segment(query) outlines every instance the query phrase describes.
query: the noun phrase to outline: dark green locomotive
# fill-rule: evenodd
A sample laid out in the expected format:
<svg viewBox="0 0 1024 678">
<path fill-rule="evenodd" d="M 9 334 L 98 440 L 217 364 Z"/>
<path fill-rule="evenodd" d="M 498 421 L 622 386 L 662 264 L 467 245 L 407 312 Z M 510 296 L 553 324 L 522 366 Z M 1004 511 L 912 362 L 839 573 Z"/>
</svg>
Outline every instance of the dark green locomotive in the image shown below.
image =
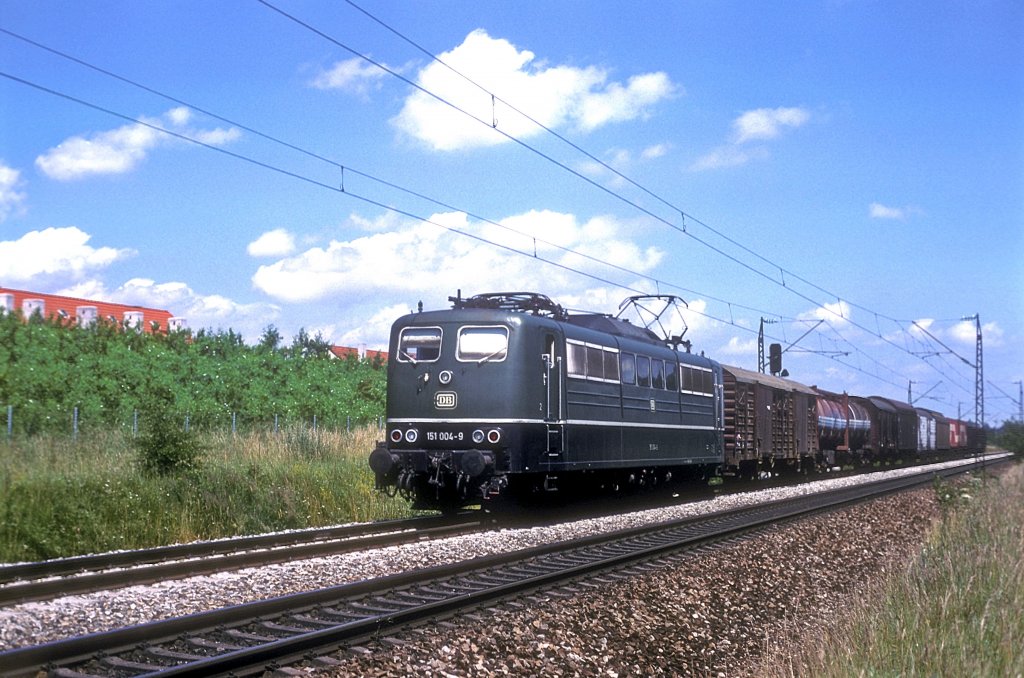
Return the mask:
<svg viewBox="0 0 1024 678">
<path fill-rule="evenodd" d="M 389 350 L 386 437 L 371 454 L 370 461 L 379 489 L 400 492 L 416 501 L 416 507 L 449 509 L 480 502 L 507 492 L 529 492 L 660 480 L 682 470 L 716 468 L 723 463 L 722 368 L 712 360 L 679 350 L 650 330 L 604 314 L 570 314 L 545 296 L 531 293 L 503 293 L 453 298 L 452 309 L 411 314 L 398 319 L 392 327 Z"/>
</svg>

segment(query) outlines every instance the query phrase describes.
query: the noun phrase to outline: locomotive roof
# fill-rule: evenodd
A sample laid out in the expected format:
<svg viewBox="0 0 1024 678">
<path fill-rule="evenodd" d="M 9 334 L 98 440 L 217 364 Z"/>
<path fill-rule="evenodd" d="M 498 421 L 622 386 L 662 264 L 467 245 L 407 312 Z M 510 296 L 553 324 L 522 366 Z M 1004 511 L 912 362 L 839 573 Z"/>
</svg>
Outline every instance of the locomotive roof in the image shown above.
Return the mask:
<svg viewBox="0 0 1024 678">
<path fill-rule="evenodd" d="M 649 343 L 664 347 L 667 343 L 650 330 L 604 314 L 581 314 L 568 316 L 567 323 L 607 334 Z"/>
<path fill-rule="evenodd" d="M 571 313 L 545 295 L 531 292 L 503 292 L 479 294 L 464 299 L 460 292 L 456 297 L 449 297 L 454 310 L 465 309 L 483 309 L 498 310 L 547 317 L 576 326 L 611 335 L 630 339 L 660 346 L 667 346 L 667 342 L 649 329 L 632 324 L 627 321 L 606 314 L 590 313 Z"/>
</svg>

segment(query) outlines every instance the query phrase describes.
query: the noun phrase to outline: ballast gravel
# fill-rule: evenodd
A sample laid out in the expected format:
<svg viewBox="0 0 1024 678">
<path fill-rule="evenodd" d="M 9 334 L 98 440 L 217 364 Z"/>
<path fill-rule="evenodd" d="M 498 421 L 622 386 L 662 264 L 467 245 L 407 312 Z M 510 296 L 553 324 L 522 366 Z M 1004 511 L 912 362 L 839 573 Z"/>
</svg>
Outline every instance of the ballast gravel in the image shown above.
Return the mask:
<svg viewBox="0 0 1024 678">
<path fill-rule="evenodd" d="M 936 511 L 931 491 L 918 491 L 770 532 L 713 554 L 693 557 L 666 571 L 611 584 L 567 598 L 543 593 L 523 611 L 514 604 L 481 614 L 485 621 L 457 621 L 430 631 L 416 630 L 357 657 L 342 673 L 349 675 L 579 675 L 664 675 L 733 673 L 736 667 L 765 647 L 784 624 L 818 623 L 853 590 L 877 572 L 892 568 L 917 546 Z M 0 608 L 0 651 L 420 568 L 643 524 L 733 508 L 918 471 L 897 470 L 719 497 L 711 500 L 551 526 L 501 530 L 243 570 Z"/>
<path fill-rule="evenodd" d="M 866 583 L 900 569 L 921 546 L 938 511 L 933 491 L 920 490 L 784 527 L 776 527 L 750 539 L 705 554 L 694 555 L 654 573 L 601 582 L 597 588 L 574 586 L 577 592 L 567 598 L 559 589 L 539 594 L 432 629 L 414 630 L 333 656 L 344 664 L 330 671 L 336 675 L 377 677 L 414 676 L 758 676 L 758 660 L 771 648 L 784 644 L 799 631 L 828 623 L 865 588 Z"/>
</svg>

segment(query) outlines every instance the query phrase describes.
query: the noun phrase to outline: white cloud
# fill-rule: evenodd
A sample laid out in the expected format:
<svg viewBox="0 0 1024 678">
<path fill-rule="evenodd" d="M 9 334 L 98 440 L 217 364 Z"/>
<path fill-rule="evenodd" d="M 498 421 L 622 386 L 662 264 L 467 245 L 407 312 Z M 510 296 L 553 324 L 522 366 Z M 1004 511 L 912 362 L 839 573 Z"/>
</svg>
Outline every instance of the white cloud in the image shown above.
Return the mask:
<svg viewBox="0 0 1024 678">
<path fill-rule="evenodd" d="M 744 112 L 732 122 L 733 132 L 729 142 L 710 151 L 699 158 L 690 166 L 690 171 L 700 171 L 745 165 L 752 160 L 766 158 L 769 152 L 762 146 L 750 146 L 749 142 L 770 140 L 779 136 L 784 128 L 795 128 L 804 125 L 810 118 L 810 113 L 802 108 L 780 108 L 773 109 L 763 108 Z"/>
<path fill-rule="evenodd" d="M 134 123 L 111 130 L 95 133 L 88 137 L 76 136 L 70 138 L 36 158 L 35 163 L 38 169 L 51 178 L 64 181 L 97 174 L 118 174 L 133 170 L 158 145 L 174 142 L 176 139 L 144 124 Z M 237 129 L 216 128 L 211 130 L 188 128 L 192 113 L 186 108 L 179 107 L 166 112 L 162 119 L 142 119 L 148 124 L 167 129 L 211 145 L 223 145 L 241 137 Z"/>
<path fill-rule="evenodd" d="M 959 321 L 949 331 L 951 338 L 964 345 L 975 346 L 977 339 L 977 325 L 974 319 Z M 1003 330 L 996 322 L 982 323 L 981 329 L 984 345 L 989 348 L 1002 345 Z"/>
<path fill-rule="evenodd" d="M 110 302 L 139 305 L 167 310 L 175 317 L 184 318 L 191 329 L 232 329 L 242 334 L 244 339 L 251 343 L 257 341 L 264 328 L 279 316 L 280 310 L 277 306 L 265 303 L 243 304 L 218 294 L 204 295 L 197 292 L 184 282 L 169 282 L 161 283 L 145 278 L 132 278 L 114 290 L 108 290 L 102 282 L 95 280 L 84 281 L 57 293 L 83 298 L 100 299 Z"/>
<path fill-rule="evenodd" d="M 294 236 L 285 229 L 281 228 L 266 232 L 247 246 L 247 252 L 250 256 L 257 257 L 284 256 L 292 254 L 296 247 Z"/>
<path fill-rule="evenodd" d="M 252 278 L 254 286 L 275 298 L 295 302 L 329 298 L 336 295 L 348 299 L 369 293 L 447 296 L 460 288 L 469 293 L 499 289 L 540 288 L 574 293 L 582 289 L 582 277 L 536 261 L 532 255 L 599 275 L 622 276 L 581 255 L 592 256 L 643 272 L 657 266 L 664 254 L 656 248 L 642 248 L 625 237 L 628 226 L 609 217 L 596 217 L 582 223 L 573 215 L 544 211 L 533 211 L 502 220 L 501 225 L 470 223 L 465 213 L 436 214 L 429 220 L 434 223 L 406 222 L 388 230 L 345 241 L 332 241 L 325 247 L 316 247 L 259 268 Z M 495 246 L 449 231 L 445 227 L 459 230 L 501 245 Z M 578 253 L 566 253 L 558 247 L 571 248 Z M 543 275 L 543 285 L 534 281 Z M 526 252 L 526 257 L 509 250 Z"/>
<path fill-rule="evenodd" d="M 108 247 L 93 248 L 88 243 L 92 236 L 75 227 L 49 228 L 39 231 L 30 231 L 17 240 L 0 242 L 0 277 L 5 283 L 34 281 L 46 277 L 59 276 L 77 279 L 89 272 L 105 268 L 117 261 L 133 255 L 135 251 Z"/>
<path fill-rule="evenodd" d="M 227 129 L 221 128 L 216 128 L 211 130 L 192 130 L 188 135 L 205 144 L 213 146 L 222 146 L 241 138 L 241 132 L 236 128 L 231 128 Z"/>
<path fill-rule="evenodd" d="M 692 164 L 690 169 L 696 171 L 738 166 L 744 165 L 752 159 L 767 157 L 767 152 L 764 148 L 743 149 L 732 146 L 721 146 L 704 155 Z"/>
<path fill-rule="evenodd" d="M 823 320 L 834 325 L 848 323 L 851 318 L 851 309 L 849 303 L 838 299 L 836 303 L 827 303 L 808 312 L 799 314 L 798 318 L 802 320 Z"/>
<path fill-rule="evenodd" d="M 356 327 L 342 333 L 334 342 L 339 345 L 357 347 L 364 347 L 376 350 L 387 349 L 391 326 L 399 317 L 411 313 L 412 309 L 406 304 L 396 304 L 378 310 Z M 319 329 L 324 336 L 338 336 L 338 330 L 336 326 L 329 326 Z"/>
<path fill-rule="evenodd" d="M 4 221 L 8 216 L 19 211 L 26 197 L 25 193 L 20 190 L 23 183 L 19 171 L 6 165 L 1 159 L 0 161 L 0 222 Z"/>
<path fill-rule="evenodd" d="M 731 336 L 727 344 L 718 349 L 717 354 L 733 356 L 740 356 L 747 360 L 757 355 L 757 340 L 752 338 L 747 340 L 742 340 L 736 336 Z"/>
<path fill-rule="evenodd" d="M 369 90 L 380 87 L 382 78 L 387 75 L 385 71 L 373 65 L 358 57 L 354 57 L 348 60 L 336 62 L 329 70 L 323 71 L 314 78 L 310 84 L 315 88 L 323 90 L 337 89 L 362 96 L 368 95 Z"/>
<path fill-rule="evenodd" d="M 927 336 L 925 331 L 935 333 L 932 326 L 934 325 L 934 319 L 928 318 L 922 318 L 912 322 L 909 328 L 909 333 L 914 336 L 921 337 Z"/>
<path fill-rule="evenodd" d="M 733 123 L 733 140 L 737 145 L 753 140 L 766 140 L 776 138 L 785 127 L 799 128 L 810 119 L 810 113 L 800 107 L 770 109 L 764 108 L 748 111 L 740 115 Z"/>
<path fill-rule="evenodd" d="M 888 206 L 875 202 L 869 205 L 869 217 L 875 219 L 898 220 L 905 220 L 913 216 L 922 214 L 923 210 L 915 206 L 895 207 Z"/>
<path fill-rule="evenodd" d="M 672 94 L 674 88 L 666 73 L 660 72 L 630 77 L 626 86 L 613 82 L 603 91 L 583 93 L 578 103 L 578 125 L 585 131 L 591 131 L 611 122 L 620 122 L 643 117 L 650 106 Z"/>
<path fill-rule="evenodd" d="M 386 211 L 374 218 L 370 219 L 364 217 L 354 212 L 349 215 L 348 219 L 351 224 L 362 230 L 373 233 L 392 230 L 401 227 L 403 218 L 399 213 L 392 211 Z"/>
<path fill-rule="evenodd" d="M 906 213 L 904 209 L 885 206 L 879 203 L 871 203 L 869 207 L 869 217 L 877 219 L 895 219 L 900 220 L 905 219 Z"/>
<path fill-rule="evenodd" d="M 649 73 L 630 77 L 625 85 L 608 81 L 608 72 L 596 67 L 543 66 L 536 63 L 533 52 L 518 49 L 507 40 L 491 38 L 485 31 L 478 29 L 469 34 L 462 44 L 440 56 L 441 60 L 549 128 L 572 127 L 584 131 L 591 131 L 607 124 L 644 117 L 650 106 L 680 91 L 663 72 Z M 507 139 L 487 126 L 474 122 L 461 113 L 418 89 L 408 96 L 401 111 L 391 122 L 399 129 L 436 150 L 449 151 L 503 143 Z M 440 64 L 433 61 L 419 72 L 417 81 L 422 87 L 482 120 L 492 122 L 504 133 L 521 138 L 543 133 L 541 128 L 502 104 L 493 105 L 491 96 Z"/>
<path fill-rule="evenodd" d="M 665 156 L 671 147 L 667 144 L 656 144 L 643 149 L 641 153 L 641 157 L 646 160 L 659 158 Z"/>
<path fill-rule="evenodd" d="M 636 158 L 630 150 L 621 148 L 611 148 L 604 155 L 604 160 L 600 162 L 595 160 L 586 160 L 579 163 L 576 168 L 582 173 L 594 179 L 603 181 L 615 187 L 622 187 L 628 182 L 615 172 L 628 176 L 633 170 L 638 160 L 645 162 L 662 157 L 668 153 L 669 148 L 668 144 L 659 144 L 642 149 Z"/>
<path fill-rule="evenodd" d="M 90 139 L 79 137 L 70 138 L 36 158 L 36 166 L 51 179 L 68 180 L 92 174 L 115 174 L 130 171 L 145 157 L 148 150 L 155 145 L 157 132 L 142 125 L 135 124 L 96 134 Z"/>
<path fill-rule="evenodd" d="M 191 111 L 187 107 L 181 106 L 170 110 L 165 115 L 170 122 L 176 126 L 183 126 L 188 123 L 192 116 Z"/>
</svg>

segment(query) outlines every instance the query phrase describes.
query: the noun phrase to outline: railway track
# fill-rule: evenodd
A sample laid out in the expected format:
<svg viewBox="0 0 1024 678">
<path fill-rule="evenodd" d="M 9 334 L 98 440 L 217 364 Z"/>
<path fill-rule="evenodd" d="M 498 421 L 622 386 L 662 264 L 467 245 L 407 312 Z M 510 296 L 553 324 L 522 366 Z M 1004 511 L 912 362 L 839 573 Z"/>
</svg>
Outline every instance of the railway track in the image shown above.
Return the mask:
<svg viewBox="0 0 1024 678">
<path fill-rule="evenodd" d="M 42 669 L 62 676 L 159 674 L 168 676 L 230 673 L 240 676 L 305 659 L 391 632 L 401 626 L 430 621 L 539 589 L 562 586 L 596 577 L 617 577 L 616 570 L 629 572 L 668 563 L 681 551 L 744 535 L 782 521 L 790 521 L 931 483 L 937 472 L 932 471 L 703 516 L 573 540 L 243 605 L 0 653 L 3 675 L 31 675 Z M 940 470 L 941 476 L 952 476 L 974 468 L 969 466 Z"/>
<path fill-rule="evenodd" d="M 539 525 L 573 518 L 578 519 L 646 509 L 713 497 L 717 494 L 741 492 L 791 484 L 799 479 L 760 480 L 755 487 L 731 486 L 717 488 L 686 486 L 666 499 L 664 494 L 642 493 L 620 496 L 611 505 L 605 497 L 596 499 L 576 498 L 569 504 L 543 504 L 511 514 L 499 509 L 496 513 L 468 511 L 452 516 L 432 516 L 251 536 L 14 564 L 0 564 L 0 607 L 29 602 L 215 573 L 450 536 L 496 526 Z"/>
<path fill-rule="evenodd" d="M 451 536 L 481 529 L 490 524 L 493 519 L 475 511 L 451 517 L 426 517 L 305 530 L 144 549 L 0 566 L 0 606 L 160 581 L 317 557 L 358 550 Z"/>
</svg>

